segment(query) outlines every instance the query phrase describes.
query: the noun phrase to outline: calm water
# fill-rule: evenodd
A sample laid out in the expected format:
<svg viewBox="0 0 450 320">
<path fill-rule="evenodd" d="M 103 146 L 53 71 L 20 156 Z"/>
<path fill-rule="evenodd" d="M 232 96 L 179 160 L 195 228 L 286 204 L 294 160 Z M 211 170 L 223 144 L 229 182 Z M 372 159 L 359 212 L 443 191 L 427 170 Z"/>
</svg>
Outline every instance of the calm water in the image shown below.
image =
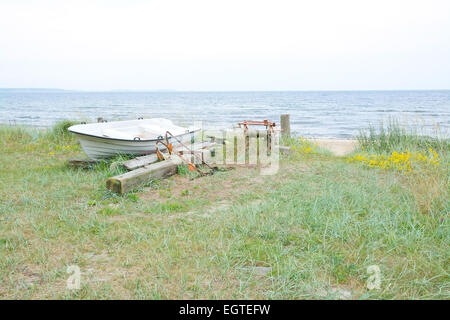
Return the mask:
<svg viewBox="0 0 450 320">
<path fill-rule="evenodd" d="M 0 90 L 0 123 L 39 126 L 50 126 L 58 120 L 67 119 L 95 122 L 98 116 L 108 120 L 121 119 L 134 119 L 140 117 L 163 117 L 171 119 L 180 124 L 191 124 L 195 120 L 202 120 L 207 127 L 228 127 L 242 120 L 256 120 L 269 119 L 278 122 L 280 113 L 291 113 L 291 130 L 304 136 L 337 137 L 350 137 L 356 135 L 358 130 L 394 117 L 405 123 L 418 123 L 427 135 L 431 133 L 438 127 L 441 135 L 448 136 L 450 125 L 450 91 L 390 91 L 326 92 L 80 92 L 62 91 L 58 92 L 16 91 Z"/>
</svg>

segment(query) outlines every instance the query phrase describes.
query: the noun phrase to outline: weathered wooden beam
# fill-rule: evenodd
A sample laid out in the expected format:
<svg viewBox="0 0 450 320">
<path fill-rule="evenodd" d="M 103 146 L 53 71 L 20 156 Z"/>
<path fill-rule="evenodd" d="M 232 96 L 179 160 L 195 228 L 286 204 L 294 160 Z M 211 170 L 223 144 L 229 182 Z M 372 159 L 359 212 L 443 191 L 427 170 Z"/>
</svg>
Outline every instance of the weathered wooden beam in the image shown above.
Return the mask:
<svg viewBox="0 0 450 320">
<path fill-rule="evenodd" d="M 68 166 L 76 168 L 82 168 L 84 169 L 89 168 L 98 163 L 100 162 L 98 160 L 86 159 L 70 159 L 68 162 Z"/>
<path fill-rule="evenodd" d="M 181 159 L 176 156 L 172 156 L 170 159 L 148 165 L 126 173 L 107 179 L 106 184 L 107 188 L 114 192 L 122 194 L 129 192 L 151 181 L 167 177 L 176 174 L 178 165 L 183 163 Z"/>
<path fill-rule="evenodd" d="M 126 168 L 128 170 L 133 170 L 158 162 L 159 160 L 156 154 L 151 154 L 149 155 L 137 157 L 133 159 L 122 162 L 122 166 Z"/>
<path fill-rule="evenodd" d="M 182 145 L 178 145 L 174 146 L 173 150 L 176 151 L 184 151 L 182 152 L 189 151 L 195 151 L 200 150 L 205 148 L 209 148 L 214 145 L 216 144 L 212 142 L 195 142 L 197 143 L 189 144 L 185 144 L 185 146 Z"/>
<path fill-rule="evenodd" d="M 195 151 L 191 153 L 184 153 L 182 156 L 185 161 L 193 162 L 195 164 L 201 164 L 205 163 L 208 165 L 214 165 L 215 161 L 215 150 L 213 149 L 207 148 L 209 149 L 203 149 Z"/>
<path fill-rule="evenodd" d="M 122 162 L 122 166 L 128 170 L 133 170 L 158 162 L 159 160 L 156 154 L 147 155 L 138 157 Z M 186 147 L 181 145 L 177 145 L 173 150 L 177 152 L 182 152 L 184 153 L 192 151 L 196 151 L 200 150 L 204 148 L 210 148 L 215 144 L 208 142 L 198 142 L 193 144 L 187 144 Z"/>
<path fill-rule="evenodd" d="M 290 154 L 291 150 L 292 149 L 288 146 L 280 146 L 278 147 L 281 154 L 286 155 Z"/>
<path fill-rule="evenodd" d="M 280 121 L 282 133 L 282 136 L 290 138 L 290 115 L 288 114 L 282 114 L 280 117 Z"/>
</svg>

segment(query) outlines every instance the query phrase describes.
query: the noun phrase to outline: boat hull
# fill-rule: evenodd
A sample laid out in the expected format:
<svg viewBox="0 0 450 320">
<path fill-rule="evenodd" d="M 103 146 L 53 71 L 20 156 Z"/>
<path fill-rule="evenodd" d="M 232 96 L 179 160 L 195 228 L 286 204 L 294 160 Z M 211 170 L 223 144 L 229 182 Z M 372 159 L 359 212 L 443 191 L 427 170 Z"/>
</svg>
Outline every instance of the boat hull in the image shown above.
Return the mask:
<svg viewBox="0 0 450 320">
<path fill-rule="evenodd" d="M 151 154 L 156 152 L 156 144 L 157 140 L 143 141 L 136 140 L 136 141 L 112 139 L 101 137 L 92 136 L 75 133 L 83 150 L 89 158 L 96 160 L 113 157 L 119 154 L 144 155 Z M 176 137 L 184 143 L 190 144 L 194 132 L 190 132 Z M 168 139 L 174 146 L 179 143 L 174 139 Z M 164 150 L 164 146 L 160 143 L 157 147 L 161 150 Z"/>
</svg>

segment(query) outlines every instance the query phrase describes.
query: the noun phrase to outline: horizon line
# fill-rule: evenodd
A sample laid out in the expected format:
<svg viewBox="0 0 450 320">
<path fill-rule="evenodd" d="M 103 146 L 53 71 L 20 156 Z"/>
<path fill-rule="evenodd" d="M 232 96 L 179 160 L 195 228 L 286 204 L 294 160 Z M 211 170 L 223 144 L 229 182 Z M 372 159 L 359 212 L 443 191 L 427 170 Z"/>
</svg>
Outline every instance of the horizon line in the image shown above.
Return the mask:
<svg viewBox="0 0 450 320">
<path fill-rule="evenodd" d="M 168 92 L 216 92 L 371 92 L 390 91 L 394 92 L 401 91 L 450 91 L 450 88 L 444 89 L 284 89 L 254 90 L 241 90 L 237 89 L 233 90 L 202 90 L 158 89 L 88 89 L 71 89 L 44 87 L 0 87 L 0 90 L 5 91 L 17 91 L 21 90 L 40 91 L 38 90 L 47 91 L 57 91 L 80 92 L 157 92 L 161 93 Z"/>
</svg>

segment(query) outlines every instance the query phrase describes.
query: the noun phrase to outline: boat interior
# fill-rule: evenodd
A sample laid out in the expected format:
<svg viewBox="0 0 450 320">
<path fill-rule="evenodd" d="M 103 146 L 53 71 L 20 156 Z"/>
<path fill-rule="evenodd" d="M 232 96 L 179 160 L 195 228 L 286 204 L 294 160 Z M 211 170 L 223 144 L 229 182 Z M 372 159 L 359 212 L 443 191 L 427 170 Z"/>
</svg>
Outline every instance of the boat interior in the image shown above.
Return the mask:
<svg viewBox="0 0 450 320">
<path fill-rule="evenodd" d="M 157 139 L 160 137 L 164 137 L 167 131 L 176 136 L 188 133 L 194 130 L 194 128 L 187 128 L 174 125 L 173 122 L 167 119 L 159 118 L 155 118 L 151 119 L 147 119 L 126 121 L 121 121 L 76 125 L 69 128 L 72 132 L 86 135 L 104 137 L 113 139 L 130 140 L 150 140 Z"/>
</svg>

